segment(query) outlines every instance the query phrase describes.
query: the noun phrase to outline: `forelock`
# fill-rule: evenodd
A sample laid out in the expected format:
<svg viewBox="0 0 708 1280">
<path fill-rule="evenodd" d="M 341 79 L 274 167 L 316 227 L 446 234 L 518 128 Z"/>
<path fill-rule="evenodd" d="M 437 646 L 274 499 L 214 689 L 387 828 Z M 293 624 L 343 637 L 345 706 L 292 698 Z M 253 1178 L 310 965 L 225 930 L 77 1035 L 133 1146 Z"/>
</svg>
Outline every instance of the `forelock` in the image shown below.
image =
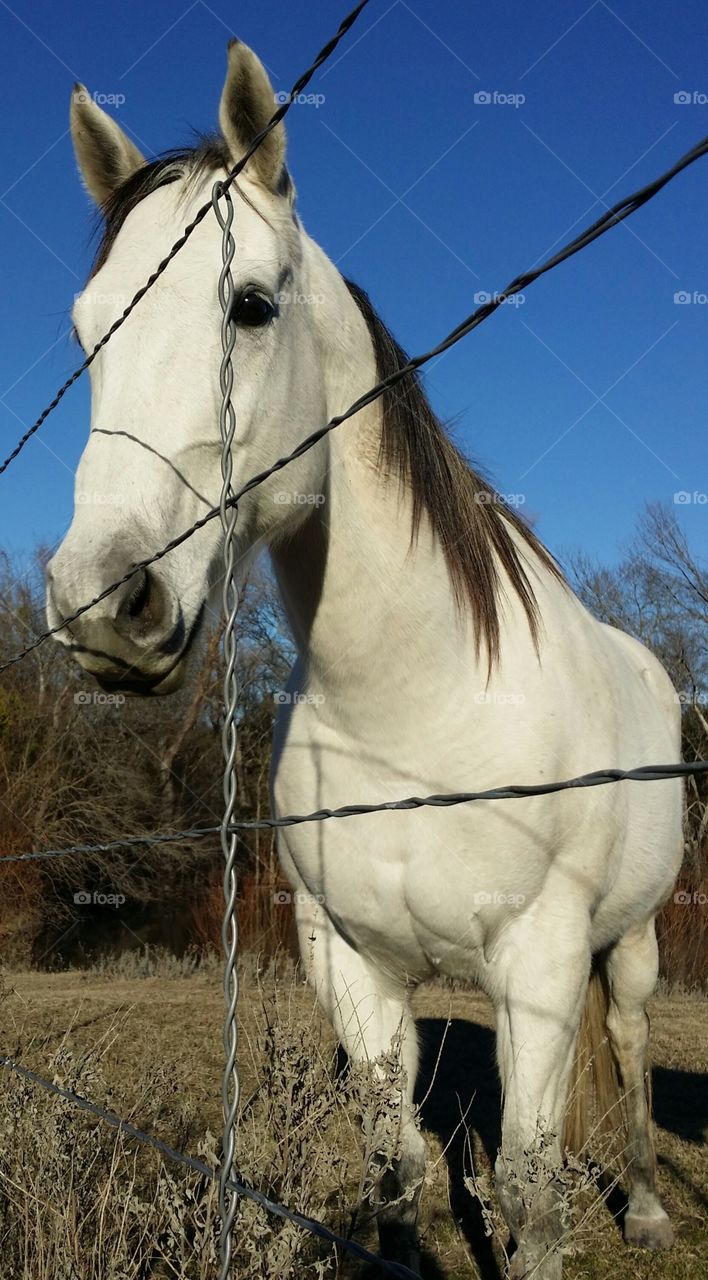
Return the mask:
<svg viewBox="0 0 708 1280">
<path fill-rule="evenodd" d="M 217 136 L 200 138 L 196 147 L 169 150 L 138 169 L 116 189 L 100 208 L 99 242 L 88 280 L 93 278 L 104 265 L 129 214 L 151 194 L 160 188 L 184 179 L 188 180 L 187 193 L 191 192 L 204 177 L 228 170 L 232 162 L 224 139 Z M 287 170 L 283 169 L 277 194 L 292 203 L 294 188 Z M 240 195 L 261 218 L 268 220 L 241 188 L 237 188 Z M 292 218 L 297 225 L 297 218 L 292 214 Z"/>
</svg>

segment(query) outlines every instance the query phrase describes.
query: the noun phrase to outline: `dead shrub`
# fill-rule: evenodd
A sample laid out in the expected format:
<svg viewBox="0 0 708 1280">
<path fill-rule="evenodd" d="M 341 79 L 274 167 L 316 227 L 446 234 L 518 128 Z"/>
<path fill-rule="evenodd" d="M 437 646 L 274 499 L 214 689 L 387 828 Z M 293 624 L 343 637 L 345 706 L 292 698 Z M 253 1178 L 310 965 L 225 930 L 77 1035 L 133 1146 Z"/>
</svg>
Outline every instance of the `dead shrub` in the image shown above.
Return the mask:
<svg viewBox="0 0 708 1280">
<path fill-rule="evenodd" d="M 3 1243 L 3 1280 L 208 1280 L 214 1276 L 218 1251 L 217 1193 L 214 1181 L 162 1161 L 155 1152 L 7 1071 L 0 1073 L 0 1239 Z M 339 1235 L 349 1236 L 369 1179 L 362 1162 L 361 1128 L 384 1142 L 383 1161 L 393 1159 L 397 1138 L 395 1124 L 379 1121 L 383 1072 L 374 1088 L 369 1067 L 336 1076 L 334 1044 L 314 1005 L 304 1022 L 297 973 L 291 970 L 290 984 L 283 981 L 283 965 L 271 964 L 266 971 L 256 969 L 260 993 L 257 1034 L 241 1050 L 251 1058 L 255 1084 L 243 1099 L 237 1131 L 236 1164 L 243 1182 L 301 1213 L 320 1219 Z M 116 1112 L 183 1150 L 199 1122 L 189 1098 L 181 1096 L 167 1064 L 157 1063 L 130 1084 L 137 1101 L 131 1112 L 107 1087 L 102 1062 L 112 1038 L 109 1031 L 90 1053 L 76 1054 L 65 1045 L 37 1069 L 49 1079 Z M 323 1279 L 336 1275 L 338 1263 L 333 1247 L 241 1197 L 238 1204 L 234 1235 L 234 1272 L 240 1280 Z M 214 1169 L 217 1163 L 217 1141 L 208 1131 L 195 1153 Z M 31 1042 L 17 1048 L 17 1059 L 35 1062 L 37 1047 Z"/>
</svg>

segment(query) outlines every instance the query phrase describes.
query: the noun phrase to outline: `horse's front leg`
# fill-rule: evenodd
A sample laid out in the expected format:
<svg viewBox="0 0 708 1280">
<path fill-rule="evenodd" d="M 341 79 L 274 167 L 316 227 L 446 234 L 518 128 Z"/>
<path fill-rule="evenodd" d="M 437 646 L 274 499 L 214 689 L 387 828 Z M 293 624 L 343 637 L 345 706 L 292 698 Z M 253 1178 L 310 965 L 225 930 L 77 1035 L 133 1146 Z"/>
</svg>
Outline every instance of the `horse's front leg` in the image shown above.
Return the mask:
<svg viewBox="0 0 708 1280">
<path fill-rule="evenodd" d="M 574 919 L 570 906 L 565 917 L 556 910 L 544 918 L 542 907 L 528 923 L 521 916 L 507 932 L 497 960 L 501 997 L 497 1002 L 497 1051 L 503 1090 L 502 1144 L 496 1163 L 496 1184 L 502 1211 L 517 1246 L 511 1265 L 511 1276 L 518 1280 L 533 1275 L 534 1280 L 560 1280 L 562 1267 L 560 1243 L 564 1228 L 561 1201 L 556 1179 L 561 1167 L 564 1116 L 577 1035 L 582 1016 L 590 966 L 587 917 Z"/>
<path fill-rule="evenodd" d="M 403 1263 L 418 1272 L 420 1261 L 416 1227 L 420 1195 L 426 1163 L 426 1144 L 414 1118 L 413 1099 L 418 1063 L 418 1049 L 415 1026 L 404 985 L 398 986 L 350 946 L 332 926 L 322 907 L 304 905 L 297 908 L 300 949 L 311 985 L 352 1063 L 369 1063 L 372 1070 L 370 1095 L 378 1112 L 370 1117 L 371 1174 L 373 1181 L 368 1203 L 376 1219 L 382 1256 Z M 398 1149 L 391 1160 L 392 1145 Z"/>
</svg>

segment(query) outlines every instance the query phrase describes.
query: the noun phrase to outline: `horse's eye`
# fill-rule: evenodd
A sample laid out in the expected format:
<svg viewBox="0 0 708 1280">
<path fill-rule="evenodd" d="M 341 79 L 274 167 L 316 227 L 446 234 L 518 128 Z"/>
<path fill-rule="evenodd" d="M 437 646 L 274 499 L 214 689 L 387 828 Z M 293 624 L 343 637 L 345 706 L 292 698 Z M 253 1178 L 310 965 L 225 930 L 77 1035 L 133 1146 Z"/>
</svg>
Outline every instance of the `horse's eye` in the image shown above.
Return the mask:
<svg viewBox="0 0 708 1280">
<path fill-rule="evenodd" d="M 273 304 L 261 294 L 254 292 L 246 292 L 236 304 L 234 315 L 237 324 L 252 327 L 264 326 L 271 320 L 275 312 Z"/>
</svg>

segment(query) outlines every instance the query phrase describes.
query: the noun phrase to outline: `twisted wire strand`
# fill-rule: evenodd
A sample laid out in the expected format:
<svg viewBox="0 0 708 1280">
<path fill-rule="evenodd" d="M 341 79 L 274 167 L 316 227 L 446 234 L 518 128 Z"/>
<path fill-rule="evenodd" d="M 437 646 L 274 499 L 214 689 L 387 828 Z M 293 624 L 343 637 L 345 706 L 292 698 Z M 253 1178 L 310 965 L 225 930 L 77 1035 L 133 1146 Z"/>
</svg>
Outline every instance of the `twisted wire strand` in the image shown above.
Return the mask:
<svg viewBox="0 0 708 1280">
<path fill-rule="evenodd" d="M 145 295 L 162 275 L 171 261 L 181 250 L 212 208 L 211 198 L 197 212 L 178 239 L 135 295 L 80 365 L 67 379 L 34 423 L 22 436 L 13 450 L 0 465 L 0 476 L 4 473 L 57 406 L 71 387 L 92 364 L 101 350 L 124 323 Z M 335 34 L 320 51 L 311 65 L 297 80 L 266 126 L 257 134 L 242 157 L 230 171 L 224 182 L 224 191 L 229 188 L 265 139 L 283 118 L 322 64 L 331 56 L 341 40 L 354 24 L 370 0 L 363 0 L 343 19 Z"/>
<path fill-rule="evenodd" d="M 232 830 L 237 798 L 236 756 L 237 752 L 237 728 L 236 719 L 238 695 L 235 628 L 239 599 L 235 576 L 234 540 L 238 513 L 232 485 L 233 460 L 231 455 L 236 422 L 232 399 L 234 377 L 233 356 L 237 330 L 233 313 L 235 294 L 232 272 L 235 244 L 231 230 L 234 216 L 233 198 L 225 183 L 217 181 L 212 192 L 213 208 L 222 231 L 222 267 L 218 282 L 218 298 L 222 309 L 220 386 L 222 398 L 219 420 L 222 449 L 221 460 L 222 482 L 220 517 L 222 527 L 224 572 L 222 594 L 222 604 L 225 623 L 223 641 L 225 664 L 223 690 L 224 720 L 222 730 L 224 812 L 219 830 L 224 864 L 223 890 L 225 907 L 222 928 L 222 942 L 225 959 L 223 984 L 225 1011 L 223 1031 L 224 1065 L 222 1084 L 223 1118 L 222 1162 L 219 1175 L 219 1206 L 222 1225 L 220 1243 L 220 1280 L 228 1280 L 231 1273 L 233 1225 L 237 1207 L 237 1198 L 230 1188 L 235 1178 L 235 1127 L 240 1094 L 240 1084 L 237 1060 L 238 1032 L 236 1013 L 239 990 L 238 968 L 237 873 L 236 866 L 237 836 Z"/>
<path fill-rule="evenodd" d="M 648 765 L 627 770 L 603 769 L 558 782 L 526 785 L 512 784 L 485 790 L 431 795 L 427 797 L 408 797 L 401 800 L 367 804 L 353 804 L 333 809 L 325 808 L 307 814 L 238 821 L 230 823 L 229 832 L 277 829 L 326 820 L 362 816 L 374 813 L 403 811 L 429 807 L 445 808 L 475 802 L 530 798 L 570 790 L 628 781 L 649 782 L 708 774 L 708 759 L 685 763 Z M 101 854 L 141 846 L 154 846 L 184 840 L 195 840 L 221 832 L 222 826 L 213 825 L 172 832 L 134 835 L 103 843 L 77 845 L 5 856 L 0 855 L 0 868 L 4 863 L 28 862 L 73 855 Z"/>
<path fill-rule="evenodd" d="M 271 466 L 250 478 L 230 499 L 235 505 L 244 496 L 320 442 L 327 435 L 434 358 L 449 349 L 485 321 L 514 294 L 526 289 L 542 276 L 584 248 L 645 204 L 680 172 L 708 152 L 708 137 L 686 154 L 667 172 L 634 194 L 621 200 L 558 252 L 539 266 L 517 276 L 499 293 L 477 308 L 437 344 L 428 351 L 412 358 L 402 367 L 364 393 L 342 413 L 334 417 L 300 442 L 293 451 L 279 458 Z M 52 636 L 58 634 L 141 572 L 177 548 L 220 514 L 219 506 L 211 509 L 158 551 L 138 562 L 120 578 L 52 627 L 41 633 L 22 649 L 0 664 L 0 674 L 27 656 Z"/>
<path fill-rule="evenodd" d="M 8 1056 L 0 1055 L 0 1064 L 21 1078 L 74 1105 L 80 1110 L 93 1115 L 117 1131 L 153 1149 L 167 1159 L 201 1175 L 211 1181 L 218 1177 L 213 1169 L 201 1160 L 176 1150 L 157 1137 L 142 1130 L 108 1110 L 76 1093 L 48 1080 Z M 404 1265 L 389 1261 L 375 1255 L 354 1241 L 339 1236 L 317 1220 L 291 1210 L 236 1178 L 229 1179 L 229 1190 L 253 1202 L 270 1214 L 293 1223 L 302 1229 L 336 1246 L 402 1280 L 421 1280 L 420 1276 Z"/>
</svg>

